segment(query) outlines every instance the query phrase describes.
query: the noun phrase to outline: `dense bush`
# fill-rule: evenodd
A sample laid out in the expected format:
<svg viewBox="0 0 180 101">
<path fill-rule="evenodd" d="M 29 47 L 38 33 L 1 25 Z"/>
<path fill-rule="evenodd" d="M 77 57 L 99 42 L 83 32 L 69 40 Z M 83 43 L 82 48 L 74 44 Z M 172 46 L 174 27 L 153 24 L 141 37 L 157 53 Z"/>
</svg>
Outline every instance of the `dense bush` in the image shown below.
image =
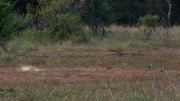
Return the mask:
<svg viewBox="0 0 180 101">
<path fill-rule="evenodd" d="M 6 17 L 10 14 L 12 9 L 12 5 L 8 3 L 6 3 L 2 1 L 0 1 L 0 10 L 1 8 L 0 17 L 0 21 L 1 27 L 2 25 L 5 21 Z"/>
<path fill-rule="evenodd" d="M 27 5 L 27 8 L 28 12 L 26 15 L 26 20 L 31 26 L 32 29 L 33 27 L 42 32 L 47 30 L 50 35 L 47 36 L 50 37 L 53 41 L 66 40 L 70 38 L 75 36 L 78 37 L 85 35 L 84 27 L 85 27 L 83 22 L 82 22 L 80 17 L 78 15 L 74 14 L 69 5 L 70 3 L 70 1 L 63 0 L 57 1 L 52 0 L 47 3 L 43 1 L 40 0 L 38 1 L 40 5 L 36 8 L 31 5 Z M 42 38 L 44 36 L 43 34 L 45 33 L 41 33 L 42 35 L 41 34 Z"/>
<path fill-rule="evenodd" d="M 12 5 L 11 4 L 0 1 L 0 10 L 1 8 L 0 15 L 0 34 L 1 32 L 0 37 L 0 41 L 1 41 L 6 37 L 8 36 L 7 33 L 3 33 L 2 30 L 5 29 L 3 28 L 7 26 L 3 25 L 6 23 L 7 19 L 7 18 L 11 12 L 12 8 Z"/>
<path fill-rule="evenodd" d="M 20 32 L 22 38 L 23 38 L 27 41 L 35 43 L 38 42 L 44 43 L 45 44 L 51 41 L 51 35 L 50 37 L 51 33 L 51 32 L 47 30 L 41 30 L 34 28 L 28 28 L 26 29 L 22 31 L 21 30 L 21 34 Z"/>
<path fill-rule="evenodd" d="M 158 26 L 159 20 L 159 16 L 157 15 L 145 15 L 145 16 L 138 18 L 138 25 L 143 25 L 149 27 L 154 27 Z"/>
<path fill-rule="evenodd" d="M 54 39 L 58 40 L 59 39 L 67 39 L 72 36 L 75 35 L 75 36 L 79 36 L 85 33 L 83 24 L 81 21 L 80 17 L 72 14 L 73 13 L 68 13 L 66 14 L 58 14 L 57 16 L 57 20 L 56 24 L 57 28 L 54 30 L 58 31 L 55 33 Z"/>
<path fill-rule="evenodd" d="M 26 24 L 24 23 L 24 19 L 23 15 L 20 15 L 13 11 L 13 4 L 8 3 L 0 1 L 0 10 L 1 8 L 0 17 L 0 46 L 4 46 L 6 41 L 10 39 L 13 35 L 14 38 L 14 36 L 18 36 L 20 32 L 20 31 L 26 27 Z"/>
</svg>

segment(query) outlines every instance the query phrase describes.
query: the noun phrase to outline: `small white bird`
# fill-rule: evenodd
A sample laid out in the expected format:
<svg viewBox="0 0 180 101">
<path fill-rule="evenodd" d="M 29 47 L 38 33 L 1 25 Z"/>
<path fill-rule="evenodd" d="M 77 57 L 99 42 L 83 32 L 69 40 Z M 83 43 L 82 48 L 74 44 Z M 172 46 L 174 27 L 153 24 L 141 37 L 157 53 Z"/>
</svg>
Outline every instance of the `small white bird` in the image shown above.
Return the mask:
<svg viewBox="0 0 180 101">
<path fill-rule="evenodd" d="M 152 64 L 150 64 L 148 68 L 151 70 L 152 68 Z"/>
<path fill-rule="evenodd" d="M 105 65 L 106 70 L 110 70 L 112 68 L 109 66 Z"/>
<path fill-rule="evenodd" d="M 161 72 L 165 72 L 165 68 L 163 68 L 159 71 Z"/>
</svg>

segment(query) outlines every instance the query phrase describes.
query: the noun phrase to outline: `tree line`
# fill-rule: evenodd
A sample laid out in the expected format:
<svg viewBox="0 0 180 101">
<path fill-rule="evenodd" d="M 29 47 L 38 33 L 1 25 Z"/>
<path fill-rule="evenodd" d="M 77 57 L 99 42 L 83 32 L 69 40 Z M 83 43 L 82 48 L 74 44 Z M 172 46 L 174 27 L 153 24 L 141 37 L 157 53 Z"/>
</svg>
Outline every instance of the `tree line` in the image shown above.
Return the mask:
<svg viewBox="0 0 180 101">
<path fill-rule="evenodd" d="M 5 40 L 10 39 L 12 35 L 14 37 L 22 36 L 26 37 L 29 41 L 39 40 L 43 41 L 43 38 L 47 38 L 52 39 L 56 41 L 69 39 L 71 36 L 76 37 L 78 36 L 77 40 L 83 41 L 87 40 L 84 30 L 85 26 L 89 27 L 95 35 L 100 34 L 104 35 L 105 31 L 104 26 L 108 26 L 112 24 L 122 25 L 127 26 L 135 26 L 144 25 L 149 27 L 153 27 L 160 26 L 169 27 L 173 25 L 180 25 L 180 13 L 178 13 L 180 10 L 179 6 L 180 2 L 179 0 L 0 0 L 0 7 L 1 10 L 0 15 L 0 36 L 1 44 Z"/>
</svg>

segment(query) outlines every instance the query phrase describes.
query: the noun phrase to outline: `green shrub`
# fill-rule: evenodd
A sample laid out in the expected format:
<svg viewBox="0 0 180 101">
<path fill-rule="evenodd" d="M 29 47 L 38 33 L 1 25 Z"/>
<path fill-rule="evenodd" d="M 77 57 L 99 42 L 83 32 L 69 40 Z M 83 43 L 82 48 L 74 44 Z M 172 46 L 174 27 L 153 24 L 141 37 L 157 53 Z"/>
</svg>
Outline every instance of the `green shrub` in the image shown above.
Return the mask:
<svg viewBox="0 0 180 101">
<path fill-rule="evenodd" d="M 22 31 L 21 32 L 21 37 L 25 39 L 27 41 L 34 43 L 39 42 L 43 44 L 46 44 L 50 42 L 51 40 L 51 32 L 48 30 L 41 30 L 34 28 L 28 28 Z"/>
<path fill-rule="evenodd" d="M 17 54 L 22 52 L 26 52 L 29 53 L 33 51 L 37 51 L 38 49 L 38 47 L 43 46 L 43 44 L 36 42 L 33 41 L 33 42 L 28 41 L 28 40 L 23 37 L 18 37 L 16 38 L 15 38 L 11 40 L 8 41 L 6 45 L 7 51 L 10 53 Z"/>
<path fill-rule="evenodd" d="M 47 3 L 41 0 L 39 0 L 39 7 L 36 8 L 30 5 L 27 5 L 27 9 L 28 13 L 26 15 L 26 21 L 32 26 L 36 26 L 34 27 L 42 32 L 40 34 L 44 34 L 43 31 L 46 30 L 47 30 L 51 33 L 47 35 L 50 37 L 51 37 L 52 41 L 58 41 L 71 39 L 71 37 L 78 37 L 76 38 L 81 39 L 81 38 L 77 38 L 84 36 L 85 34 L 84 28 L 85 28 L 84 24 L 81 20 L 81 19 L 78 15 L 74 14 L 70 7 L 70 5 L 71 1 L 63 0 L 58 1 L 50 0 L 49 3 Z M 41 35 L 43 36 L 45 35 Z"/>
<path fill-rule="evenodd" d="M 2 34 L 3 32 L 5 36 L 6 33 L 7 37 L 10 36 L 19 36 L 19 34 L 21 31 L 22 30 L 26 28 L 27 26 L 25 22 L 24 23 L 24 19 L 23 15 L 20 15 L 16 13 L 12 13 L 8 15 L 6 19 L 7 19 L 6 23 L 4 23 L 3 28 L 1 31 Z"/>
<path fill-rule="evenodd" d="M 145 16 L 138 18 L 138 23 L 136 24 L 141 25 L 143 25 L 149 27 L 154 27 L 158 26 L 159 20 L 159 16 L 157 15 L 145 15 Z"/>
<path fill-rule="evenodd" d="M 0 10 L 1 8 L 0 15 L 0 31 L 1 35 L 0 33 L 0 40 L 2 45 L 2 41 L 5 41 L 5 38 L 8 37 L 7 33 L 3 33 L 3 31 L 1 30 L 3 30 L 5 26 L 4 26 L 7 20 L 7 18 L 11 12 L 12 8 L 12 5 L 9 3 L 4 2 L 1 0 L 0 3 Z"/>
<path fill-rule="evenodd" d="M 3 22 L 4 24 L 6 20 L 6 17 L 10 14 L 12 9 L 12 5 L 9 3 L 4 2 L 1 0 L 0 3 L 0 10 L 1 8 L 0 17 L 0 29 L 2 29 Z"/>
<path fill-rule="evenodd" d="M 11 39 L 11 38 L 15 36 L 19 36 L 20 31 L 26 27 L 26 24 L 25 24 L 23 15 L 20 15 L 14 12 L 13 9 L 13 4 L 8 3 L 4 2 L 2 2 L 2 0 L 0 2 L 0 10 L 1 8 L 0 17 L 0 45 L 3 49 L 7 50 L 4 48 L 6 48 L 5 46 L 7 41 Z"/>
<path fill-rule="evenodd" d="M 54 34 L 54 39 L 56 40 L 63 39 L 67 39 L 73 36 L 82 36 L 80 35 L 85 34 L 84 27 L 79 16 L 77 16 L 71 13 L 67 13 L 65 14 L 59 14 L 55 15 L 57 16 L 57 22 L 55 23 L 57 23 L 56 27 L 57 25 L 55 36 Z"/>
</svg>

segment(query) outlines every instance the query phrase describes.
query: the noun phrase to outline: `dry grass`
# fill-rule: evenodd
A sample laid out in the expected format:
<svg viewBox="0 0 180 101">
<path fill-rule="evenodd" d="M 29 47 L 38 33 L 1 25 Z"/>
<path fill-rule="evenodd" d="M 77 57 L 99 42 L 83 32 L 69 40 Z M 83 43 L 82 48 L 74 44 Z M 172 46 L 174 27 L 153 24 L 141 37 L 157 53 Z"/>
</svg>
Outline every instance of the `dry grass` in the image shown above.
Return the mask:
<svg viewBox="0 0 180 101">
<path fill-rule="evenodd" d="M 50 52 L 59 51 L 63 52 L 82 51 L 128 51 L 126 50 L 133 51 L 142 50 L 155 49 L 164 48 L 162 47 L 171 48 L 178 48 L 180 41 L 180 32 L 179 28 L 180 26 L 173 26 L 172 28 L 166 29 L 165 29 L 161 27 L 154 28 L 138 27 L 125 27 L 113 25 L 109 27 L 107 32 L 108 32 L 106 36 L 93 36 L 89 33 L 87 28 L 87 36 L 91 40 L 87 43 L 83 43 L 79 44 L 75 43 L 74 42 L 69 40 L 67 41 L 54 43 L 48 42 L 44 43 L 33 42 L 29 42 L 25 40 L 22 38 L 17 38 L 13 40 L 8 42 L 7 46 L 7 50 L 13 52 L 18 52 L 16 53 L 23 52 L 35 52 L 39 51 L 40 53 L 43 52 Z"/>
<path fill-rule="evenodd" d="M 89 36 L 92 40 L 86 44 L 74 44 L 70 41 L 60 43 L 43 45 L 34 43 L 30 43 L 22 39 L 11 40 L 8 44 L 7 49 L 10 53 L 1 54 L 0 65 L 1 70 L 0 73 L 0 100 L 37 101 L 42 101 L 46 100 L 53 101 L 118 101 L 176 101 L 180 100 L 180 88 L 179 83 L 180 77 L 179 72 L 180 60 L 179 37 L 180 30 L 179 26 L 175 26 L 170 29 L 156 28 L 154 29 L 129 27 L 125 28 L 121 26 L 112 26 L 109 28 L 112 34 L 109 34 L 105 37 L 99 37 Z M 142 50 L 142 56 L 133 56 L 130 54 L 126 54 L 119 56 L 113 51 L 124 52 L 137 52 L 138 50 Z M 30 70 L 26 71 L 20 71 L 20 65 L 29 65 L 37 68 L 41 71 L 34 71 Z M 108 70 L 104 68 L 104 64 L 112 66 L 112 69 Z M 153 69 L 149 71 L 147 66 L 152 63 L 153 65 Z M 164 67 L 166 68 L 165 74 L 158 71 Z M 148 33 L 150 35 L 147 39 Z"/>
<path fill-rule="evenodd" d="M 179 99 L 179 81 L 180 77 L 179 73 L 180 57 L 180 53 L 179 49 L 163 49 L 159 50 L 151 50 L 144 52 L 142 52 L 143 56 L 133 56 L 129 54 L 125 54 L 120 57 L 111 52 L 86 52 L 64 53 L 58 52 L 56 53 L 28 54 L 28 56 L 19 56 L 12 58 L 11 62 L 7 61 L 8 65 L 4 65 L 1 69 L 1 75 L 0 73 L 1 81 L 0 98 L 3 100 L 23 100 L 29 101 L 44 100 L 57 101 L 61 100 L 72 101 L 87 100 L 108 101 L 110 100 L 117 101 L 148 100 L 154 100 L 173 101 Z M 20 71 L 18 68 L 23 64 L 31 65 L 40 69 L 42 71 Z M 104 63 L 113 67 L 109 70 L 104 69 Z M 158 71 L 163 67 L 165 67 L 167 71 L 164 74 Z M 148 70 L 148 66 L 151 62 L 153 65 L 153 70 Z"/>
<path fill-rule="evenodd" d="M 89 36 L 91 40 L 89 43 L 85 44 L 74 44 L 73 42 L 69 41 L 61 43 L 58 43 L 54 45 L 51 45 L 47 47 L 41 47 L 37 49 L 41 51 L 41 52 L 45 50 L 51 51 L 55 50 L 62 51 L 87 51 L 124 51 L 131 50 L 129 51 L 145 50 L 150 49 L 167 47 L 172 48 L 177 48 L 179 44 L 180 40 L 180 30 L 179 26 L 175 26 L 169 29 L 164 29 L 161 27 L 156 28 L 152 29 L 147 28 L 143 27 L 139 28 L 133 27 L 132 28 L 128 27 L 125 28 L 121 26 L 112 26 L 108 28 L 108 35 L 104 37 L 100 36 L 94 36 L 88 35 L 88 38 Z"/>
</svg>

